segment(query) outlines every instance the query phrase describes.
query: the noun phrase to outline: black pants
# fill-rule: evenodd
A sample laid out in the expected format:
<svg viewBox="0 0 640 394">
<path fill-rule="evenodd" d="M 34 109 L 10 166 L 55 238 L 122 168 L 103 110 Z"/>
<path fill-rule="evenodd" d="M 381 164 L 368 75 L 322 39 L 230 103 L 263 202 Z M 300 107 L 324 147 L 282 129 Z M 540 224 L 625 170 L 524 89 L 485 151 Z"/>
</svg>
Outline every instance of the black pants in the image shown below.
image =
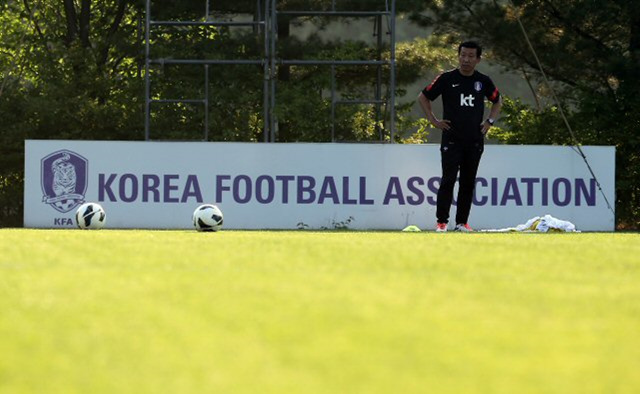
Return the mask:
<svg viewBox="0 0 640 394">
<path fill-rule="evenodd" d="M 477 171 L 484 148 L 483 142 L 469 144 L 449 143 L 444 143 L 441 147 L 442 178 L 437 196 L 437 209 L 436 214 L 438 223 L 448 223 L 450 209 L 452 202 L 455 183 L 459 173 L 460 174 L 458 195 L 457 199 L 456 224 L 463 224 L 467 223 L 472 203 Z"/>
</svg>

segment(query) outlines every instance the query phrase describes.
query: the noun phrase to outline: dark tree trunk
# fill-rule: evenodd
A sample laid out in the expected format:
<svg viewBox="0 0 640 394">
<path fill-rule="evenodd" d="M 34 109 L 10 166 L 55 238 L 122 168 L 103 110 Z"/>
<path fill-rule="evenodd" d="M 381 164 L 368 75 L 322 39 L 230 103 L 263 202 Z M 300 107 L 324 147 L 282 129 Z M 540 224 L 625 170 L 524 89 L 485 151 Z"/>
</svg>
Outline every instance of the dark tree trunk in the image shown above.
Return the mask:
<svg viewBox="0 0 640 394">
<path fill-rule="evenodd" d="M 82 0 L 81 4 L 80 21 L 79 25 L 80 33 L 80 37 L 81 43 L 84 48 L 90 48 L 90 40 L 89 36 L 90 28 L 90 21 L 91 17 L 90 13 L 91 7 L 91 0 Z"/>
<path fill-rule="evenodd" d="M 67 33 L 65 43 L 68 47 L 71 45 L 78 35 L 77 16 L 73 0 L 64 0 L 64 7 L 66 19 L 67 27 Z"/>
</svg>

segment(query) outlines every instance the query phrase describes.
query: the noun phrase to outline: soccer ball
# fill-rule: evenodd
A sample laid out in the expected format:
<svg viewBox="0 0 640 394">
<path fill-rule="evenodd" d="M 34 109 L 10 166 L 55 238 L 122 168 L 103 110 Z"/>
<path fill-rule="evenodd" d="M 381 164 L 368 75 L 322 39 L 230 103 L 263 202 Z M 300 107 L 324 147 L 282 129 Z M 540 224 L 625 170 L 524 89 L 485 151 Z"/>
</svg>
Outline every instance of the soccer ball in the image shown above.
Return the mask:
<svg viewBox="0 0 640 394">
<path fill-rule="evenodd" d="M 209 204 L 200 205 L 193 213 L 193 223 L 196 230 L 201 231 L 218 231 L 222 227 L 223 223 L 223 215 L 220 209 L 215 205 Z"/>
<path fill-rule="evenodd" d="M 106 218 L 106 214 L 102 206 L 96 203 L 89 202 L 83 204 L 77 209 L 75 217 L 77 226 L 81 229 L 100 229 L 104 227 Z"/>
</svg>

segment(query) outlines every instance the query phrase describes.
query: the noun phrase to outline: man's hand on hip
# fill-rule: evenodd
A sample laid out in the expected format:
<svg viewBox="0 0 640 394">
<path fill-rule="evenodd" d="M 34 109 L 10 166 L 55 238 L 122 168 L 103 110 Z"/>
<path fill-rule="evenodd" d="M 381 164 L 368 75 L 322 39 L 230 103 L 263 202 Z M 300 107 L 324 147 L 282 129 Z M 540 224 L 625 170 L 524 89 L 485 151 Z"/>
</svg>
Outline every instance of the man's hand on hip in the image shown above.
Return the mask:
<svg viewBox="0 0 640 394">
<path fill-rule="evenodd" d="M 448 130 L 451 128 L 450 121 L 445 119 L 441 120 L 435 119 L 433 120 L 435 121 L 431 122 L 436 128 L 443 130 L 443 131 Z"/>
</svg>

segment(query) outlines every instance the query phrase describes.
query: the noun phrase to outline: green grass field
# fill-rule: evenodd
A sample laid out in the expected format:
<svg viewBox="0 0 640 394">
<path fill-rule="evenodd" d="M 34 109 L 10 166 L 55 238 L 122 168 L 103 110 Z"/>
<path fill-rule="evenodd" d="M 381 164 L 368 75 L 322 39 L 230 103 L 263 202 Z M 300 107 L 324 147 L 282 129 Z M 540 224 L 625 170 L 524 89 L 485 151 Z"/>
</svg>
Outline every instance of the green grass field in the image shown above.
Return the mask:
<svg viewBox="0 0 640 394">
<path fill-rule="evenodd" d="M 640 234 L 452 234 L 384 232 L 224 231 L 210 235 L 191 231 L 51 230 L 0 229 L 0 393 L 514 393 L 640 393 Z"/>
</svg>

